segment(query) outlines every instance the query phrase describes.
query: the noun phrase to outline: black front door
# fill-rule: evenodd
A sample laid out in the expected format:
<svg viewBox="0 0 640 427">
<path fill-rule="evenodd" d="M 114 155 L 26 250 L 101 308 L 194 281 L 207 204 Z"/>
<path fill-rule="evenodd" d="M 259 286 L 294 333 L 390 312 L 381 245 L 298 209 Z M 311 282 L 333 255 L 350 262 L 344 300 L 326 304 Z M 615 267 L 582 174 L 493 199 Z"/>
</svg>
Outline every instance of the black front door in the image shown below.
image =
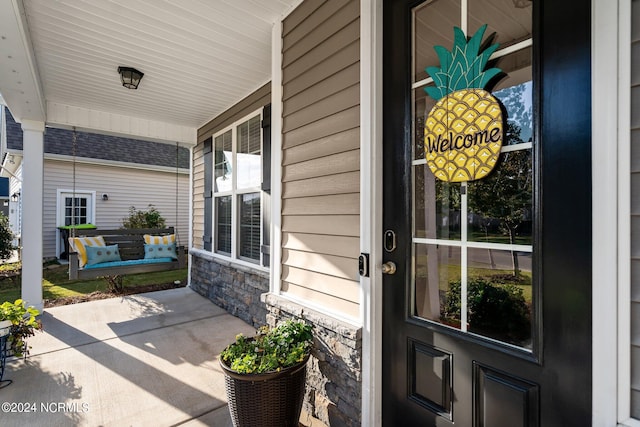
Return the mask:
<svg viewBox="0 0 640 427">
<path fill-rule="evenodd" d="M 384 0 L 383 94 L 384 134 L 384 221 L 383 342 L 383 420 L 385 426 L 585 426 L 591 423 L 591 153 L 590 3 L 567 0 L 434 0 L 428 1 Z M 497 148 L 494 169 L 481 179 L 442 179 L 448 170 L 467 161 L 449 154 L 449 145 L 478 142 L 490 146 L 494 134 L 484 123 L 493 118 L 474 97 L 452 95 L 444 105 L 436 99 L 444 80 L 451 91 L 477 80 L 465 74 L 483 50 L 496 43 L 483 70 L 499 68 L 502 73 L 487 77 L 486 89 L 500 105 L 502 146 Z M 434 128 L 440 118 L 445 126 L 471 126 L 476 135 L 465 140 L 445 131 L 451 142 L 425 136 L 425 128 Z M 480 48 L 457 52 L 453 47 L 471 39 L 486 24 Z"/>
</svg>

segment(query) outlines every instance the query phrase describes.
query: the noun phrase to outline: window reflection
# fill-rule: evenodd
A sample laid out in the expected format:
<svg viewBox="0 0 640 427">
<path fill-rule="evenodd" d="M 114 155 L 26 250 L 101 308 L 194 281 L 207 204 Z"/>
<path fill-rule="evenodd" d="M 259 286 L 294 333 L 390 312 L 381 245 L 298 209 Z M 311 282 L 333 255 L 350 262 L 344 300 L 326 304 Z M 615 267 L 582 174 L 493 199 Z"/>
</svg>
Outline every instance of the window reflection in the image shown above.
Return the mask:
<svg viewBox="0 0 640 427">
<path fill-rule="evenodd" d="M 468 254 L 467 310 L 468 316 L 468 331 L 477 334 L 529 349 L 531 349 L 532 323 L 532 254 L 524 252 L 469 248 Z M 452 289 L 453 294 L 457 291 Z"/>
<path fill-rule="evenodd" d="M 532 254 L 528 252 L 509 251 L 486 248 L 468 248 L 467 253 L 467 323 L 464 329 L 472 333 L 530 349 L 532 333 Z M 416 264 L 414 312 L 416 316 L 452 327 L 462 329 L 462 321 L 461 310 L 462 306 L 461 247 L 438 245 L 415 245 L 415 260 Z"/>
<path fill-rule="evenodd" d="M 461 0 L 428 0 L 413 9 L 413 48 L 412 135 L 414 274 L 411 315 L 477 335 L 532 350 L 533 299 L 532 271 L 533 235 L 533 145 L 536 139 L 533 113 L 532 38 L 532 7 L 515 7 L 513 1 L 489 0 L 468 2 L 468 15 L 461 20 Z M 440 45 L 450 49 L 453 43 L 453 26 L 467 28 L 466 34 L 473 34 L 484 24 L 488 25 L 485 43 L 500 43 L 500 49 L 493 55 L 489 65 L 500 69 L 504 72 L 487 86 L 503 107 L 504 129 L 503 146 L 498 163 L 492 173 L 484 179 L 465 183 L 446 183 L 435 178 L 426 164 L 424 145 L 424 121 L 436 102 L 425 93 L 425 88 L 433 84 L 424 68 L 440 65 L 433 46 Z"/>
<path fill-rule="evenodd" d="M 239 256 L 249 260 L 260 261 L 261 230 L 260 223 L 260 193 L 250 193 L 239 195 L 240 208 L 239 233 Z"/>
<path fill-rule="evenodd" d="M 215 157 L 214 174 L 215 192 L 231 191 L 232 187 L 232 132 L 229 131 L 221 135 L 220 135 L 215 138 Z"/>
<path fill-rule="evenodd" d="M 255 116 L 237 127 L 238 148 L 237 149 L 237 188 L 239 189 L 259 186 L 261 181 L 261 116 Z"/>
<path fill-rule="evenodd" d="M 453 33 L 452 28 L 455 26 L 460 26 L 459 20 L 461 8 L 461 4 L 460 0 L 448 0 L 446 1 L 435 0 L 428 1 L 414 9 L 414 39 L 413 43 L 415 47 L 414 56 L 415 69 L 414 70 L 414 81 L 418 81 L 428 77 L 425 68 L 429 66 L 439 65 L 439 61 L 435 52 L 432 47 L 435 45 L 451 46 L 453 42 Z"/>
<path fill-rule="evenodd" d="M 521 143 L 533 141 L 533 118 L 532 95 L 532 81 L 522 83 L 493 92 L 493 95 L 501 102 L 505 109 L 507 119 L 505 136 L 503 145 L 513 145 Z"/>
<path fill-rule="evenodd" d="M 449 183 L 436 179 L 427 165 L 416 166 L 414 175 L 415 183 L 414 189 L 415 193 L 414 198 L 414 216 L 415 236 L 422 238 L 460 240 L 461 224 L 461 208 L 460 185 L 455 183 Z"/>
<path fill-rule="evenodd" d="M 531 149 L 502 153 L 499 164 L 490 175 L 484 179 L 468 183 L 468 198 L 469 210 L 468 219 L 468 240 L 498 243 L 528 245 L 532 245 L 532 216 L 533 212 L 532 157 Z"/>
<path fill-rule="evenodd" d="M 225 196 L 216 198 L 215 212 L 216 252 L 231 256 L 231 238 L 232 240 L 231 231 L 232 222 L 231 203 L 231 196 Z"/>
<path fill-rule="evenodd" d="M 447 314 L 450 307 L 460 303 L 460 296 L 449 292 L 450 284 L 460 280 L 460 248 L 456 247 L 440 245 L 415 245 L 415 260 L 416 264 L 415 277 L 415 313 L 418 317 L 442 323 L 460 329 L 460 318 Z"/>
</svg>

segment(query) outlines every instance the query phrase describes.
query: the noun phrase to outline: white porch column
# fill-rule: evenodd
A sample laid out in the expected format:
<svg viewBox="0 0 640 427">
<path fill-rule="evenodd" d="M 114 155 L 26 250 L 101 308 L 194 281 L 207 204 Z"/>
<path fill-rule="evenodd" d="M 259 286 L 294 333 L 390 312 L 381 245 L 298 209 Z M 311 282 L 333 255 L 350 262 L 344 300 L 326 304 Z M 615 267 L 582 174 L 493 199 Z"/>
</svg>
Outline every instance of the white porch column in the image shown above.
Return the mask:
<svg viewBox="0 0 640 427">
<path fill-rule="evenodd" d="M 22 120 L 24 161 L 23 159 L 22 213 L 23 217 L 22 224 L 22 299 L 42 312 L 43 307 L 42 284 L 43 241 L 43 184 L 44 122 Z"/>
</svg>

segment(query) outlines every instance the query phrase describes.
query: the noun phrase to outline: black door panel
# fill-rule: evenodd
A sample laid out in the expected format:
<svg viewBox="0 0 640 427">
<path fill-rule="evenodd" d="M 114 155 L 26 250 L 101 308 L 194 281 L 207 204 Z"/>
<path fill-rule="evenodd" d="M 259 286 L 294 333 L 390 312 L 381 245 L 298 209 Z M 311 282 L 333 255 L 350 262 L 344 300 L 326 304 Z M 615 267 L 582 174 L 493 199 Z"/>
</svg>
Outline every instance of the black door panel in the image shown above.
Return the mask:
<svg viewBox="0 0 640 427">
<path fill-rule="evenodd" d="M 534 250 L 528 261 L 533 283 L 531 302 L 533 330 L 529 347 L 509 344 L 489 333 L 461 330 L 441 322 L 417 318 L 413 294 L 415 257 L 412 223 L 413 210 L 412 163 L 412 66 L 411 9 L 422 2 L 402 0 L 385 0 L 383 10 L 384 29 L 383 68 L 384 213 L 381 233 L 392 229 L 396 235 L 396 249 L 384 253 L 384 262 L 393 261 L 397 267 L 395 275 L 385 275 L 383 283 L 383 425 L 388 426 L 509 426 L 586 426 L 591 424 L 591 139 L 590 2 L 533 0 L 533 72 L 533 209 L 530 227 Z M 501 7 L 509 8 L 512 1 L 501 1 Z"/>
</svg>

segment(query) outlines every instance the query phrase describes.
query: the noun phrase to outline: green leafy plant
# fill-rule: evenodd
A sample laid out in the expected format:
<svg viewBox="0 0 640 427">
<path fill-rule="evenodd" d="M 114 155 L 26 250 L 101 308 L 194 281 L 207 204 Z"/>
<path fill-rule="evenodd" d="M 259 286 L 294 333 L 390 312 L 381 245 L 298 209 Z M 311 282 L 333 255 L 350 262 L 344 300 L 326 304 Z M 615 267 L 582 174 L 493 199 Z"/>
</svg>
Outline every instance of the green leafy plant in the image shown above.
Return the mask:
<svg viewBox="0 0 640 427">
<path fill-rule="evenodd" d="M 248 338 L 242 334 L 236 335 L 236 341 L 222 351 L 221 356 L 224 363 L 231 369 L 239 373 L 256 374 L 277 371 L 303 361 L 310 352 L 312 347 L 313 339 L 311 326 L 303 321 L 286 320 L 274 328 L 263 327 L 258 330 L 256 337 Z"/>
<path fill-rule="evenodd" d="M 0 214 L 0 259 L 5 260 L 10 259 L 15 249 L 13 243 L 14 236 L 9 226 L 9 218 L 1 212 Z"/>
<path fill-rule="evenodd" d="M 164 228 L 166 223 L 166 222 L 160 213 L 153 204 L 149 204 L 147 210 L 136 210 L 135 206 L 131 206 L 129 209 L 129 215 L 127 218 L 123 218 L 123 228 L 128 229 L 155 228 Z"/>
<path fill-rule="evenodd" d="M 37 309 L 31 306 L 27 307 L 23 300 L 18 299 L 13 303 L 6 301 L 0 305 L 0 320 L 9 320 L 12 324 L 7 342 L 7 345 L 15 357 L 26 357 L 29 353 L 29 347 L 26 342 L 27 338 L 35 335 L 35 331 L 42 328 L 41 321 L 36 317 L 41 313 Z"/>
<path fill-rule="evenodd" d="M 522 288 L 512 284 L 500 284 L 489 282 L 483 278 L 478 277 L 469 279 L 467 290 L 468 327 L 470 331 L 501 340 L 514 343 L 523 342 L 531 337 L 531 325 L 529 308 L 525 300 Z M 454 324 L 461 320 L 461 281 L 450 282 L 442 315 L 444 322 Z"/>
</svg>

